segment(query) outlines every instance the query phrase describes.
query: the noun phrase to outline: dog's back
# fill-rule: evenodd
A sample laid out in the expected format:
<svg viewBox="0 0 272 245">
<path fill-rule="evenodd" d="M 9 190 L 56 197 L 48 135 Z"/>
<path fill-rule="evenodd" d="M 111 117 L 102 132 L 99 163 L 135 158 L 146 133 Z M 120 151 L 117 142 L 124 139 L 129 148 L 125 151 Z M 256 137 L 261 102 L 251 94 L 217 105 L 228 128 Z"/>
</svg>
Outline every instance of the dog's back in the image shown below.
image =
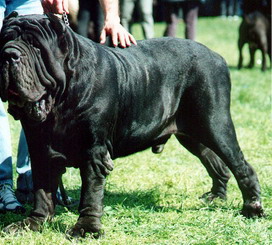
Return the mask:
<svg viewBox="0 0 272 245">
<path fill-rule="evenodd" d="M 248 41 L 251 41 L 252 35 L 249 35 L 256 33 L 261 34 L 262 32 L 267 33 L 267 32 L 269 28 L 269 23 L 267 19 L 263 14 L 258 11 L 255 11 L 251 13 L 244 16 L 241 26 L 242 32 L 244 27 L 244 31 L 248 32 L 249 36 L 247 37 L 249 38 Z"/>
</svg>

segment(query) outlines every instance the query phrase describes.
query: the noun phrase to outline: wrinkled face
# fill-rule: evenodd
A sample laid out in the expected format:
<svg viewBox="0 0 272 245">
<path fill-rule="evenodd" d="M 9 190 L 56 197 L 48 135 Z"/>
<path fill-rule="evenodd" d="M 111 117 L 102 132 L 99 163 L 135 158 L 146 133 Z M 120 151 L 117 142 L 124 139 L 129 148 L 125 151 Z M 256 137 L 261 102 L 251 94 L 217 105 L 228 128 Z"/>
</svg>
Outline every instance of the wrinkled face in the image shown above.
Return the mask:
<svg viewBox="0 0 272 245">
<path fill-rule="evenodd" d="M 38 66 L 34 63 L 40 59 L 40 50 L 30 46 L 21 41 L 11 41 L 6 43 L 2 50 L 0 55 L 1 63 L 1 81 L 4 85 L 4 95 L 9 103 L 9 109 L 11 113 L 16 113 L 17 116 L 22 113 L 26 113 L 28 117 L 39 122 L 45 120 L 52 107 L 52 98 L 47 92 L 45 87 L 39 82 L 40 78 L 37 70 L 35 66 Z"/>
<path fill-rule="evenodd" d="M 9 22 L 4 25 L 1 34 L 0 69 L 0 93 L 3 101 L 8 101 L 9 105 L 9 111 L 16 119 L 20 119 L 25 116 L 32 120 L 40 122 L 45 120 L 51 111 L 54 104 L 54 96 L 58 80 L 62 79 L 63 71 L 59 65 L 55 56 L 58 50 L 54 49 L 54 54 L 51 48 L 53 38 L 52 33 L 48 32 L 48 22 L 41 24 L 37 21 L 29 21 L 25 19 L 21 20 L 18 16 L 15 20 Z"/>
</svg>

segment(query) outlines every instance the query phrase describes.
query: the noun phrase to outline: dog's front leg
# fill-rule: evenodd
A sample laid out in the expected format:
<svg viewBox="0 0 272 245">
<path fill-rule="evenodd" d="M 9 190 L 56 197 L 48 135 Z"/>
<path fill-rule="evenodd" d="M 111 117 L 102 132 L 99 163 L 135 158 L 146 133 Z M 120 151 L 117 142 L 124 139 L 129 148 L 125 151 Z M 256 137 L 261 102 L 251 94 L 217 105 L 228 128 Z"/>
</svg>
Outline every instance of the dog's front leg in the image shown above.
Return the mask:
<svg viewBox="0 0 272 245">
<path fill-rule="evenodd" d="M 51 219 L 54 214 L 55 204 L 53 200 L 58 184 L 58 171 L 53 171 L 52 163 L 50 160 L 48 153 L 48 139 L 45 135 L 50 135 L 43 131 L 42 127 L 46 128 L 46 125 L 37 125 L 30 128 L 27 124 L 24 129 L 26 135 L 31 161 L 32 174 L 34 191 L 34 209 L 26 219 L 10 225 L 5 228 L 5 232 L 17 232 L 24 229 L 29 229 L 35 231 L 40 230 L 44 222 Z"/>
<path fill-rule="evenodd" d="M 41 225 L 46 221 L 50 221 L 53 217 L 55 212 L 56 198 L 56 193 L 58 186 L 58 182 L 60 174 L 60 171 L 53 167 L 51 162 L 49 162 L 45 165 L 41 167 L 41 164 L 37 165 L 32 164 L 32 170 L 34 190 L 34 208 L 29 216 L 26 220 L 29 220 L 30 224 L 29 228 L 32 230 L 40 229 Z"/>
<path fill-rule="evenodd" d="M 108 152 L 106 147 L 102 146 L 97 146 L 92 148 L 89 154 L 90 160 L 83 164 L 80 168 L 80 172 L 82 180 L 81 198 L 79 208 L 80 215 L 78 220 L 74 227 L 69 231 L 69 235 L 76 237 L 84 237 L 86 232 L 93 234 L 95 238 L 96 237 L 100 236 L 102 232 L 101 229 L 101 222 L 100 220 L 103 213 L 103 205 L 104 189 L 106 177 L 113 168 L 113 163 Z"/>
<path fill-rule="evenodd" d="M 54 214 L 54 211 L 55 207 L 53 203 L 52 193 L 49 191 L 44 190 L 46 189 L 40 189 L 35 191 L 34 196 L 34 208 L 33 210 L 28 217 L 21 221 L 16 222 L 11 224 L 4 228 L 4 232 L 9 233 L 16 233 L 21 231 L 22 230 L 27 230 L 29 229 L 33 231 L 40 231 L 42 228 L 43 223 L 52 218 Z"/>
</svg>

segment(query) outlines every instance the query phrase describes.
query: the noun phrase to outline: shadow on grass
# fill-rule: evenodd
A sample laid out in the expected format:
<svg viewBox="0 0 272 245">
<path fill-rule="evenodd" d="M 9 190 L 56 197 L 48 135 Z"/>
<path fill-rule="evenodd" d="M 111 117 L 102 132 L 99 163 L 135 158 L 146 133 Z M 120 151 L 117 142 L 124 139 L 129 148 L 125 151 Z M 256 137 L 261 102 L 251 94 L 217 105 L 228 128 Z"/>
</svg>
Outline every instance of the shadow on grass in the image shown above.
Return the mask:
<svg viewBox="0 0 272 245">
<path fill-rule="evenodd" d="M 104 215 L 118 216 L 120 211 L 124 212 L 125 209 L 129 213 L 139 213 L 136 211 L 141 211 L 153 213 L 162 213 L 173 212 L 182 213 L 188 211 L 197 211 L 195 212 L 204 211 L 213 212 L 219 208 L 223 213 L 233 209 L 238 213 L 238 209 L 227 205 L 222 201 L 214 203 L 199 202 L 192 206 L 184 209 L 180 206 L 172 205 L 165 205 L 161 206 L 160 203 L 166 193 L 162 193 L 159 189 L 154 188 L 149 190 L 142 190 L 126 192 L 125 191 L 119 192 L 109 191 L 105 191 L 104 204 Z M 70 208 L 68 213 L 66 208 L 58 205 L 56 208 L 56 219 L 51 223 L 44 224 L 47 228 L 49 224 L 50 229 L 63 233 L 67 232 L 67 229 L 73 225 L 76 221 L 78 213 L 78 207 L 77 205 Z M 14 222 L 23 220 L 30 212 L 32 208 L 32 205 L 25 205 L 27 211 L 25 215 L 21 215 L 9 213 L 3 214 L 0 215 L 0 229 Z M 68 195 L 75 200 L 79 200 L 80 196 L 80 189 L 74 189 L 72 190 L 66 190 Z M 67 217 L 67 215 L 71 217 L 76 216 L 75 221 L 67 226 L 67 222 L 63 220 Z M 180 203 L 186 202 L 189 197 L 181 194 L 178 197 Z M 60 217 L 66 213 L 65 217 Z"/>
<path fill-rule="evenodd" d="M 104 206 L 104 214 L 111 216 L 118 216 L 120 212 L 122 212 L 129 216 L 130 213 L 134 215 L 138 213 L 137 211 L 141 211 L 153 213 L 162 213 L 173 212 L 182 213 L 187 211 L 194 212 L 214 212 L 219 209 L 222 213 L 226 213 L 231 210 L 237 215 L 239 215 L 239 209 L 231 205 L 228 205 L 222 200 L 212 203 L 200 202 L 190 207 L 183 209 L 180 205 L 180 207 L 168 205 L 160 206 L 159 204 L 163 197 L 161 196 L 166 193 L 161 193 L 159 189 L 153 188 L 155 189 L 124 192 L 126 191 L 121 192 L 105 191 Z M 65 234 L 76 222 L 78 216 L 77 206 L 71 207 L 67 213 L 67 209 L 61 206 L 57 206 L 56 211 L 56 219 L 49 223 L 45 223 L 45 228 Z M 9 213 L 0 215 L 0 229 L 1 229 L 11 223 L 23 220 L 25 216 L 29 214 L 32 207 L 31 205 L 26 205 L 27 211 L 26 215 L 21 215 Z M 72 190 L 67 190 L 67 194 L 77 200 L 79 200 L 80 194 L 80 189 L 74 189 Z M 187 201 L 188 196 L 179 195 L 179 201 Z M 67 224 L 67 219 L 68 215 L 70 220 Z M 71 223 L 71 217 L 73 220 Z"/>
<path fill-rule="evenodd" d="M 249 68 L 251 67 L 248 67 L 248 65 L 244 65 L 242 68 L 238 69 L 238 67 L 233 65 L 229 65 L 228 67 L 230 71 L 239 71 L 241 72 L 246 71 L 250 71 L 250 70 L 254 71 L 258 71 L 262 72 L 261 69 L 262 68 L 257 65 L 253 67 Z M 269 72 L 270 71 L 272 66 L 267 65 L 267 72 Z"/>
<path fill-rule="evenodd" d="M 238 71 L 239 69 L 238 70 L 237 66 L 229 65 L 228 67 L 230 71 Z"/>
<path fill-rule="evenodd" d="M 206 211 L 213 212 L 217 210 L 221 210 L 223 212 L 228 212 L 231 210 L 239 215 L 241 207 L 238 206 L 232 202 L 228 202 L 219 198 L 214 199 L 213 201 L 209 201 L 203 198 L 199 197 L 199 202 L 196 202 L 195 205 L 183 207 L 182 203 L 189 201 L 189 196 L 180 194 L 178 197 L 178 201 L 180 204 L 180 206 L 168 204 L 162 206 L 160 204 L 166 194 L 159 191 L 159 189 L 153 188 L 155 189 L 124 192 L 126 191 L 120 192 L 105 191 L 104 204 L 104 213 L 109 215 L 113 215 L 123 209 L 131 210 L 132 213 L 136 210 L 161 213 L 173 212 L 182 213 L 188 211 Z M 79 189 L 77 190 L 71 190 L 67 191 L 68 195 L 74 196 L 79 195 L 80 191 Z M 77 208 L 77 206 L 68 210 L 77 215 L 78 213 Z M 60 208 L 57 215 L 67 211 L 63 208 Z"/>
<path fill-rule="evenodd" d="M 150 210 L 160 212 L 167 212 L 171 210 L 179 211 L 179 209 L 175 207 L 170 207 L 172 206 L 166 207 L 161 206 L 158 204 L 161 197 L 161 192 L 155 188 L 153 189 L 141 191 L 119 192 L 105 191 L 104 202 L 104 207 L 106 207 L 105 212 L 107 212 L 107 207 L 113 210 L 119 207 L 132 208 L 139 208 L 142 210 Z M 75 190 L 67 190 L 67 194 L 74 199 L 79 200 L 80 196 L 80 189 Z M 79 206 L 75 206 L 69 209 L 69 211 L 74 213 L 78 213 L 77 208 Z M 58 213 L 66 212 L 64 208 L 61 208 Z"/>
<path fill-rule="evenodd" d="M 167 207 L 159 206 L 158 204 L 160 197 L 160 192 L 156 188 L 151 190 L 140 191 L 126 192 L 117 192 L 105 191 L 104 206 L 104 213 L 108 214 L 112 214 L 117 213 L 120 207 L 128 209 L 138 208 L 138 209 L 150 211 L 155 212 L 165 212 L 174 211 L 179 212 L 180 210 L 176 207 Z M 24 205 L 27 210 L 25 214 L 4 213 L 0 214 L 0 229 L 14 222 L 21 221 L 30 214 L 33 205 L 28 204 Z M 76 189 L 72 190 L 66 190 L 68 195 L 77 201 L 80 197 L 80 189 Z M 64 213 L 67 213 L 67 208 L 60 206 L 56 206 L 56 217 Z M 62 222 L 52 222 L 53 229 L 63 230 L 65 226 Z M 78 205 L 77 205 L 70 208 L 68 208 L 71 213 L 78 215 Z"/>
</svg>

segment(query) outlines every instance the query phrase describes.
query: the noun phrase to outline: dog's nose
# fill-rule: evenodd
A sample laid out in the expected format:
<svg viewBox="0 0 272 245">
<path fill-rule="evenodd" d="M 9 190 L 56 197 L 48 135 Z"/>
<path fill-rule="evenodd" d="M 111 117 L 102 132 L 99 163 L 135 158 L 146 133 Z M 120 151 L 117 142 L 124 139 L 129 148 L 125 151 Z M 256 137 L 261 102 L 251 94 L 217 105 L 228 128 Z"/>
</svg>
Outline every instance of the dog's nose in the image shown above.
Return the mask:
<svg viewBox="0 0 272 245">
<path fill-rule="evenodd" d="M 21 52 L 19 50 L 12 48 L 6 48 L 3 53 L 3 58 L 7 61 L 11 63 L 16 63 L 20 62 L 20 60 Z"/>
</svg>

